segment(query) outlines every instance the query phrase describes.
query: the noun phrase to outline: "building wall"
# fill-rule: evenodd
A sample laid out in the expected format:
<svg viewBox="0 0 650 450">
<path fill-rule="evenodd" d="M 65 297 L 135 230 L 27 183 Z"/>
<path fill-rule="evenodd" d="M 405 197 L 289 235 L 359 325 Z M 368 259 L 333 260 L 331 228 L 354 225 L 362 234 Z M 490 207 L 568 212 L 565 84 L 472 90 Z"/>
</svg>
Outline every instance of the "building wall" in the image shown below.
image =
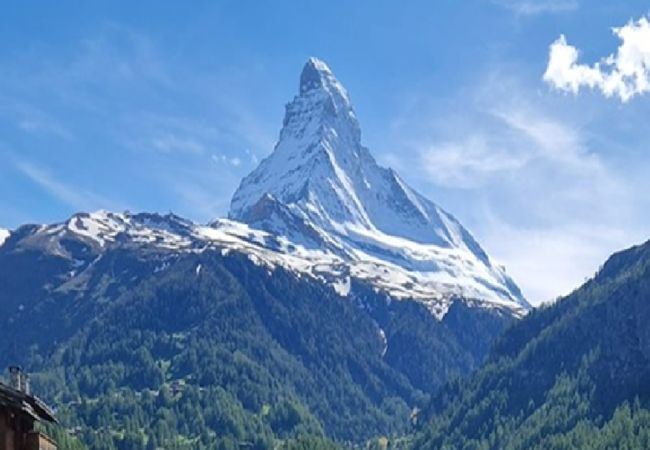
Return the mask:
<svg viewBox="0 0 650 450">
<path fill-rule="evenodd" d="M 14 430 L 10 427 L 9 422 L 9 418 L 8 413 L 4 411 L 0 411 L 0 450 L 15 450 L 15 435 Z"/>
<path fill-rule="evenodd" d="M 47 436 L 41 433 L 35 431 L 30 433 L 29 433 L 27 441 L 27 450 L 57 450 L 57 447 L 54 441 Z"/>
<path fill-rule="evenodd" d="M 0 450 L 57 450 L 57 445 L 53 440 L 44 434 L 34 430 L 34 419 L 26 413 L 18 412 L 0 405 Z"/>
</svg>

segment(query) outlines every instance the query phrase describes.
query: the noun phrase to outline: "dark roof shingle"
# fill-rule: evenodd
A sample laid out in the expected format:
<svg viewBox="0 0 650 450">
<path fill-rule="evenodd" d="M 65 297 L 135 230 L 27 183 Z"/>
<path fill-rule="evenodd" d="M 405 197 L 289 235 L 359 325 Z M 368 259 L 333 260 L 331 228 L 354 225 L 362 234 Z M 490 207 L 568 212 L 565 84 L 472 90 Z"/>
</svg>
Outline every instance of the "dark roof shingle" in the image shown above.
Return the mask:
<svg viewBox="0 0 650 450">
<path fill-rule="evenodd" d="M 57 423 L 57 421 L 52 411 L 46 404 L 36 397 L 14 389 L 0 382 L 0 405 L 3 406 L 21 411 L 31 416 L 36 420 L 51 422 Z"/>
</svg>

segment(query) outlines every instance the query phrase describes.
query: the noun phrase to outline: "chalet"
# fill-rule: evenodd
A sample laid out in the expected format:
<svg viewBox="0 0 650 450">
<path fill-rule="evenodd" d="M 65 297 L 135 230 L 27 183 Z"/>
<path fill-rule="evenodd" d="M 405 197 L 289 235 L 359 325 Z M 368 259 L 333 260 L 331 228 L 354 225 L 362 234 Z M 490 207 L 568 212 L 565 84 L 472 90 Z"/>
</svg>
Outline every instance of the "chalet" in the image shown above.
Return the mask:
<svg viewBox="0 0 650 450">
<path fill-rule="evenodd" d="M 43 433 L 36 430 L 34 425 L 39 421 L 57 423 L 53 413 L 42 401 L 30 394 L 28 377 L 17 367 L 11 367 L 9 384 L 0 383 L 0 450 L 56 450 L 57 446 L 55 442 Z"/>
</svg>

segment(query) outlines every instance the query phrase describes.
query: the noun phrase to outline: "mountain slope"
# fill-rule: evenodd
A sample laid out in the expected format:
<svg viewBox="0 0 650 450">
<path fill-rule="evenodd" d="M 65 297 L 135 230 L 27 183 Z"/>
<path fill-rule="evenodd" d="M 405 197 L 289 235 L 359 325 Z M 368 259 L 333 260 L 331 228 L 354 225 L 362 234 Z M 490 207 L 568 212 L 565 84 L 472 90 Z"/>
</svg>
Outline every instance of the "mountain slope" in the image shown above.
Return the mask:
<svg viewBox="0 0 650 450">
<path fill-rule="evenodd" d="M 494 310 L 469 307 L 464 302 L 455 302 L 442 320 L 435 320 L 425 306 L 413 301 L 398 301 L 355 280 L 344 298 L 325 281 L 291 267 L 298 267 L 312 251 L 293 249 L 298 256 L 272 249 L 286 249 L 286 240 L 224 220 L 212 226 L 197 226 L 174 215 L 81 213 L 60 224 L 19 227 L 0 248 L 0 367 L 18 363 L 33 373 L 33 387 L 58 409 L 59 415 L 92 449 L 143 448 L 137 444 L 130 446 L 119 430 L 130 430 L 128 442 L 142 442 L 145 436 L 173 448 L 212 448 L 222 442 L 257 440 L 263 448 L 275 440 L 299 435 L 326 435 L 340 441 L 361 441 L 376 434 L 405 433 L 413 408 L 425 406 L 428 395 L 450 378 L 467 374 L 481 362 L 490 344 L 513 319 Z M 93 430 L 111 430 L 107 435 L 97 435 Z"/>
<path fill-rule="evenodd" d="M 392 170 L 379 167 L 368 150 L 362 146 L 360 128 L 346 90 L 322 61 L 311 57 L 301 73 L 299 94 L 287 106 L 280 136 L 273 153 L 242 181 L 231 202 L 230 218 L 290 239 L 309 248 L 324 248 L 342 258 L 363 278 L 396 297 L 413 297 L 423 301 L 438 318 L 444 315 L 453 298 L 461 297 L 475 300 L 477 304 L 509 310 L 516 315 L 523 315 L 529 307 L 517 287 L 501 268 L 495 265 L 467 230 L 451 215 L 412 189 Z"/>
<path fill-rule="evenodd" d="M 230 220 L 220 219 L 204 227 L 175 216 L 161 221 L 154 215 L 101 212 L 77 215 L 65 224 L 43 225 L 24 243 L 50 239 L 55 251 L 69 255 L 65 245 L 69 236 L 80 237 L 96 254 L 121 239 L 144 248 L 151 246 L 192 253 L 208 246 L 245 253 L 269 267 L 281 267 L 331 286 L 341 295 L 352 295 L 350 288 L 363 285 L 396 299 L 408 299 L 420 302 L 439 320 L 443 317 L 454 302 L 460 301 L 470 306 L 491 309 L 509 316 L 522 317 L 530 308 L 518 288 L 502 268 L 494 264 L 466 229 L 448 213 L 407 186 L 395 172 L 378 166 L 367 149 L 361 145 L 360 129 L 347 93 L 323 62 L 312 57 L 304 67 L 301 77 L 300 92 L 288 106 L 280 137 L 273 153 L 242 181 L 231 202 Z M 74 273 L 89 262 L 83 254 Z"/>
<path fill-rule="evenodd" d="M 487 364 L 466 382 L 450 386 L 435 397 L 428 413 L 433 423 L 419 439 L 415 448 L 500 448 L 515 449 L 544 448 L 646 448 L 650 436 L 641 425 L 649 423 L 650 413 L 643 408 L 650 406 L 650 251 L 650 242 L 612 256 L 594 278 L 557 304 L 534 312 L 511 328 L 498 342 Z"/>
<path fill-rule="evenodd" d="M 285 246 L 287 241 L 228 221 L 212 226 L 198 226 L 172 215 L 100 213 L 75 215 L 61 224 L 19 227 L 0 249 L 0 366 L 20 363 L 33 373 L 33 387 L 58 409 L 60 418 L 93 449 L 140 448 L 146 438 L 173 448 L 211 448 L 229 442 L 257 441 L 262 449 L 275 440 L 301 435 L 325 435 L 340 441 L 360 441 L 377 434 L 405 433 L 412 408 L 425 406 L 428 395 L 450 378 L 465 375 L 480 364 L 490 343 L 513 319 L 494 310 L 468 307 L 464 302 L 455 302 L 442 320 L 436 320 L 421 303 L 394 300 L 364 284 L 354 282 L 345 298 L 327 283 L 290 268 L 304 259 L 268 250 Z M 98 428 L 110 433 L 98 435 Z M 119 430 L 130 430 L 127 437 Z"/>
<path fill-rule="evenodd" d="M 19 363 L 34 373 L 34 387 L 58 409 L 60 418 L 93 449 L 183 448 L 269 448 L 302 436 L 323 444 L 325 437 L 356 445 L 377 434 L 403 434 L 409 429 L 411 413 L 427 404 L 430 394 L 451 379 L 467 375 L 482 362 L 496 336 L 530 309 L 511 279 L 493 263 L 465 229 L 453 217 L 408 187 L 394 172 L 379 167 L 360 143 L 360 132 L 346 92 L 323 63 L 312 58 L 303 70 L 300 93 L 289 106 L 277 148 L 242 184 L 232 200 L 230 218 L 203 225 L 172 215 L 97 212 L 76 214 L 62 223 L 22 226 L 11 233 L 0 248 L 0 366 Z"/>
</svg>

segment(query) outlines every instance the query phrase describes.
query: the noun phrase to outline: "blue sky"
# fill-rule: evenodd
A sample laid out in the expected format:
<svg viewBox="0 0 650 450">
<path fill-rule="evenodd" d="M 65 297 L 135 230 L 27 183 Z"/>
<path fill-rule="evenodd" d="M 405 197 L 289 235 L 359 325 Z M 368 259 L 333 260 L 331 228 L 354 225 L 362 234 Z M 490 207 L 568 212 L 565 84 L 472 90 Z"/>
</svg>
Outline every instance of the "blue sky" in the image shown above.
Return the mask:
<svg viewBox="0 0 650 450">
<path fill-rule="evenodd" d="M 16 2 L 4 6 L 0 26 L 0 227 L 15 228 L 22 223 L 60 222 L 75 211 L 100 209 L 174 212 L 201 222 L 224 215 L 239 180 L 271 151 L 281 124 L 284 104 L 296 93 L 299 73 L 307 57 L 314 55 L 326 61 L 350 92 L 362 127 L 364 142 L 382 164 L 394 167 L 410 184 L 457 216 L 473 233 L 493 257 L 504 264 L 531 301 L 538 304 L 570 291 L 594 272 L 611 252 L 650 238 L 650 164 L 648 124 L 650 97 L 641 86 L 627 99 L 605 89 L 617 67 L 592 65 L 617 52 L 622 41 L 611 30 L 641 19 L 649 13 L 647 2 L 565 0 L 369 1 L 238 1 L 199 2 Z M 557 71 L 545 77 L 551 45 L 563 36 L 568 50 L 575 47 L 579 61 L 567 63 L 558 56 Z"/>
</svg>

